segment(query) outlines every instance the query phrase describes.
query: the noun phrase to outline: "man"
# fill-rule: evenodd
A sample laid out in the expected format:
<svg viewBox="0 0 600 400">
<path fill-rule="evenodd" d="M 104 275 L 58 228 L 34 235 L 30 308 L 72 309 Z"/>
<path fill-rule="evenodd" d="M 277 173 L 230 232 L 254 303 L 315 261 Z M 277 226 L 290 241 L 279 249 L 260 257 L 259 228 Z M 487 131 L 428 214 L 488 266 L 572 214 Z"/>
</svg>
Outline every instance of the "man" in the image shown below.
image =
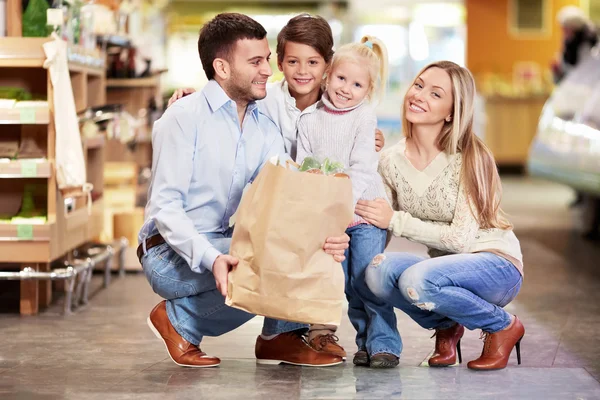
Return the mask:
<svg viewBox="0 0 600 400">
<path fill-rule="evenodd" d="M 146 212 L 146 221 L 140 232 L 138 252 L 144 271 L 154 291 L 166 299 L 153 309 L 148 319 L 149 326 L 157 336 L 163 340 L 172 359 L 178 365 L 192 367 L 212 367 L 220 364 L 220 359 L 204 354 L 198 346 L 204 336 L 217 336 L 235 329 L 254 316 L 246 312 L 226 306 L 224 300 L 227 290 L 227 274 L 239 261 L 227 254 L 232 233 L 228 220 L 238 207 L 244 187 L 256 177 L 262 166 L 271 156 L 285 153 L 282 137 L 274 123 L 257 109 L 256 100 L 266 97 L 266 82 L 272 72 L 268 62 L 270 54 L 264 28 L 254 20 L 241 14 L 225 13 L 217 16 L 202 28 L 198 43 L 200 59 L 209 82 L 203 90 L 187 97 L 171 107 L 155 125 L 153 132 L 153 172 Z M 266 318 L 262 333 L 256 340 L 256 361 L 266 363 L 286 363 L 310 366 L 327 366 L 341 364 L 341 357 L 312 349 L 302 337 L 307 325 L 274 320 Z M 349 237 L 328 238 L 323 248 L 338 261 L 342 261 Z"/>
</svg>

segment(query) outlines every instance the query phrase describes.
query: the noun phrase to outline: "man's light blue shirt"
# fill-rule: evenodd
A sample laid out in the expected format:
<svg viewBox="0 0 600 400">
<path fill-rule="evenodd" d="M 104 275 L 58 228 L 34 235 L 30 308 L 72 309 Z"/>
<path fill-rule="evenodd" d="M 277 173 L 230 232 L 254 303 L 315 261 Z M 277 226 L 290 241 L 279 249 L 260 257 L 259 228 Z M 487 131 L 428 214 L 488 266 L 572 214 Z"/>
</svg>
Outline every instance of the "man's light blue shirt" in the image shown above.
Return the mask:
<svg viewBox="0 0 600 400">
<path fill-rule="evenodd" d="M 274 155 L 285 153 L 282 135 L 275 123 L 260 111 L 254 101 L 248 105 L 241 130 L 236 105 L 216 81 L 210 80 L 204 89 L 175 102 L 154 125 L 152 134 L 153 152 L 152 180 L 150 184 L 145 223 L 138 236 L 140 244 L 149 237 L 160 233 L 165 240 L 189 265 L 194 272 L 210 271 L 215 260 L 221 253 L 212 246 L 203 234 L 227 231 L 230 218 L 237 210 L 245 186 L 254 179 L 265 162 Z"/>
</svg>

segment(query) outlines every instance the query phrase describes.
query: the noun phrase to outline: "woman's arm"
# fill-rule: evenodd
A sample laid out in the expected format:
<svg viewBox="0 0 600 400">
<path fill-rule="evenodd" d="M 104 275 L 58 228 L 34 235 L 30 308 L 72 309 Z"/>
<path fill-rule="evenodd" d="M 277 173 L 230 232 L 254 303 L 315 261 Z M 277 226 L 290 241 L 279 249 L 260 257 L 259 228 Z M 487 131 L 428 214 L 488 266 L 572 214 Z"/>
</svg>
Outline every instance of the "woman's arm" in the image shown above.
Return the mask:
<svg viewBox="0 0 600 400">
<path fill-rule="evenodd" d="M 378 199 L 374 201 L 358 201 L 355 212 L 368 222 L 383 229 L 388 229 L 396 236 L 402 236 L 414 241 L 422 243 L 430 247 L 451 252 L 458 253 L 466 251 L 474 241 L 479 229 L 479 224 L 471 211 L 475 207 L 470 207 L 467 195 L 462 184 L 460 186 L 453 220 L 449 223 L 433 221 L 427 221 L 416 218 L 400 208 L 399 197 L 394 182 L 397 172 L 393 163 L 391 153 L 386 152 L 382 155 L 379 167 L 379 171 L 391 203 L 391 208 L 385 200 Z"/>
<path fill-rule="evenodd" d="M 453 220 L 448 224 L 430 221 L 424 221 L 411 215 L 404 211 L 395 211 L 388 228 L 392 231 L 395 236 L 402 236 L 414 241 L 420 242 L 430 247 L 455 253 L 462 253 L 468 251 L 475 239 L 479 230 L 479 224 L 470 209 L 476 209 L 470 204 L 462 183 L 460 188 Z"/>
</svg>

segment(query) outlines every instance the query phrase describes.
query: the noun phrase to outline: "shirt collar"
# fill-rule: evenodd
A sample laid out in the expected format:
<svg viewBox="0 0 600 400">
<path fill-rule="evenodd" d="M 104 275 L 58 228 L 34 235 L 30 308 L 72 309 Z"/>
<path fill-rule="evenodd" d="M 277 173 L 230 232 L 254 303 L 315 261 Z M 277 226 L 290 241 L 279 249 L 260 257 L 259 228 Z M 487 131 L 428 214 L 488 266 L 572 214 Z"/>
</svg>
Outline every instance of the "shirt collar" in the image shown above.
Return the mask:
<svg viewBox="0 0 600 400">
<path fill-rule="evenodd" d="M 284 78 L 281 83 L 282 87 L 282 91 L 284 96 L 285 101 L 289 104 L 295 107 L 296 107 L 296 100 L 295 98 L 291 96 L 291 94 L 289 90 L 289 86 L 286 80 Z"/>
<path fill-rule="evenodd" d="M 281 86 L 284 98 L 286 103 L 291 106 L 295 109 L 297 109 L 296 103 L 296 99 L 292 96 L 289 90 L 289 86 L 287 81 L 284 78 L 281 83 Z M 318 104 L 318 100 L 317 102 L 306 108 L 303 112 L 308 112 L 316 108 Z"/>
<path fill-rule="evenodd" d="M 210 80 L 204 87 L 203 92 L 213 112 L 217 111 L 228 103 L 230 108 L 234 109 L 236 105 L 234 101 L 230 99 L 224 90 L 219 83 L 214 80 Z M 256 117 L 258 117 L 258 109 L 257 104 L 254 100 L 248 104 L 247 113 L 252 113 Z"/>
</svg>

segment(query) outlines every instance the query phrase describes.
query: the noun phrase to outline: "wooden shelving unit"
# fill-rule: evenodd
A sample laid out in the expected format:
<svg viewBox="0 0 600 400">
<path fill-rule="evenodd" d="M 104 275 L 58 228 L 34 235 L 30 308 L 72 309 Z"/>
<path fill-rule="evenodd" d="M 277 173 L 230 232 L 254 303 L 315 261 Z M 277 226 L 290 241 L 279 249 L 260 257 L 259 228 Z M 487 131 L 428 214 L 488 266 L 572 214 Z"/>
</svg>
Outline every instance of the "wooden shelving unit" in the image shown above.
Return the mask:
<svg viewBox="0 0 600 400">
<path fill-rule="evenodd" d="M 7 124 L 11 125 L 15 124 L 32 125 L 48 125 L 50 116 L 48 107 L 36 107 L 34 108 L 24 108 L 0 109 L 0 124 Z"/>
<path fill-rule="evenodd" d="M 33 38 L 8 37 L 0 39 L 0 86 L 15 86 L 24 88 L 35 94 L 46 94 L 48 104 L 47 108 L 0 110 L 0 124 L 10 125 L 7 129 L 0 129 L 0 133 L 20 131 L 21 136 L 34 140 L 45 153 L 45 159 L 19 159 L 0 163 L 0 185 L 11 190 L 20 190 L 22 183 L 11 184 L 1 181 L 8 178 L 18 182 L 22 180 L 44 182 L 46 189 L 45 207 L 47 211 L 47 222 L 43 224 L 22 224 L 0 223 L 0 270 L 3 263 L 20 263 L 22 267 L 31 267 L 38 271 L 49 271 L 50 263 L 76 247 L 98 237 L 102 227 L 103 202 L 101 197 L 92 203 L 90 213 L 83 197 L 73 202 L 75 208 L 68 212 L 65 208 L 65 198 L 58 189 L 54 168 L 56 135 L 54 121 L 53 89 L 48 72 L 43 66 L 45 56 L 42 46 L 50 38 Z M 73 63 L 68 63 L 77 111 L 106 103 L 106 82 L 104 69 Z M 39 306 L 46 306 L 51 300 L 51 283 L 43 281 L 21 281 L 20 314 L 36 314 Z M 104 140 L 99 137 L 83 141 L 84 155 L 87 162 L 88 180 L 102 191 L 103 184 Z M 4 193 L 0 189 L 0 202 Z"/>
<path fill-rule="evenodd" d="M 50 161 L 43 159 L 44 160 L 30 159 L 21 159 L 19 160 L 11 160 L 7 162 L 0 161 L 0 178 L 13 178 L 17 179 L 22 178 L 50 178 L 52 174 L 52 166 Z"/>
<path fill-rule="evenodd" d="M 111 89 L 114 88 L 142 88 L 147 87 L 154 88 L 159 85 L 159 75 L 155 75 L 150 77 L 145 78 L 125 79 L 107 79 L 107 88 Z"/>
</svg>

